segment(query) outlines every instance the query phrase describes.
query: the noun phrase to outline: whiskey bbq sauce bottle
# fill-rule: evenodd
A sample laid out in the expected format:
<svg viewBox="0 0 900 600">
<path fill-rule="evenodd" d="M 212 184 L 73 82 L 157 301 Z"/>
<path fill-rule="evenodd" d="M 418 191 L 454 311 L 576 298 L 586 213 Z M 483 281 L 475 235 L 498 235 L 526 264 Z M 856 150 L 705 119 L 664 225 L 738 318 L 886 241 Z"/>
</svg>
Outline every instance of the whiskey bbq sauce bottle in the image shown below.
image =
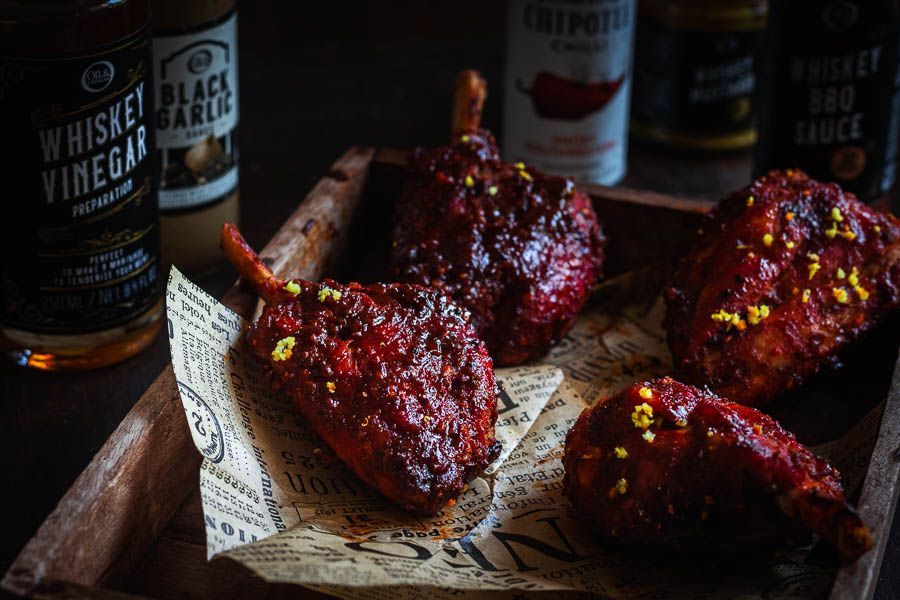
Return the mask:
<svg viewBox="0 0 900 600">
<path fill-rule="evenodd" d="M 895 0 L 776 0 L 771 3 L 761 90 L 760 139 L 757 147 L 755 171 L 760 174 L 772 168 L 799 167 L 818 179 L 835 182 L 857 195 L 861 200 L 883 207 L 889 206 L 896 179 L 897 146 L 900 133 L 900 72 L 898 68 L 898 43 L 900 39 L 900 4 Z"/>
<path fill-rule="evenodd" d="M 159 231 L 154 159 L 149 0 L 0 1 L 0 149 L 7 214 L 0 227 L 0 336 L 3 352 L 23 365 L 46 370 L 94 368 L 130 357 L 152 342 L 161 322 L 162 289 L 159 274 Z"/>
<path fill-rule="evenodd" d="M 655 145 L 704 152 L 716 152 L 750 148 L 756 141 L 754 101 L 755 65 L 764 43 L 767 0 L 640 0 L 636 35 L 634 95 L 631 114 L 631 133 L 635 138 Z"/>
<path fill-rule="evenodd" d="M 221 223 L 238 221 L 238 89 L 237 14 L 235 0 L 153 0 L 153 28 L 156 135 L 160 174 L 160 205 L 164 262 L 190 273 L 203 272 L 223 261 L 218 242 Z"/>
</svg>

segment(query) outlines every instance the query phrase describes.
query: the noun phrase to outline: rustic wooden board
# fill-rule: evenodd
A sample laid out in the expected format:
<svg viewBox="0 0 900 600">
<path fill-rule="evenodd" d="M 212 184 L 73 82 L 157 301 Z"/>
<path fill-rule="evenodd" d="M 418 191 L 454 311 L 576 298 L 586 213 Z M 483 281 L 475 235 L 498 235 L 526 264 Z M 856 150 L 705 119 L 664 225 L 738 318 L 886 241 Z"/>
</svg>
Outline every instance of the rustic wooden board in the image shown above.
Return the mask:
<svg viewBox="0 0 900 600">
<path fill-rule="evenodd" d="M 44 598 L 209 597 L 276 598 L 297 596 L 298 587 L 266 584 L 245 568 L 227 559 L 206 562 L 205 534 L 197 482 L 200 458 L 191 441 L 171 371 L 168 367 L 145 393 L 18 557 L 1 583 L 7 591 Z M 324 274 L 377 277 L 388 252 L 391 206 L 400 189 L 407 151 L 352 148 L 342 156 L 260 253 L 278 274 L 317 279 Z M 641 190 L 585 186 L 602 217 L 608 237 L 608 276 L 646 265 L 669 266 L 691 241 L 710 204 Z M 856 598 L 872 596 L 900 485 L 900 366 L 898 362 L 879 440 L 860 500 L 860 510 L 873 528 L 877 547 L 854 566 L 841 570 L 832 591 L 832 599 Z M 256 297 L 236 283 L 222 301 L 243 315 L 249 315 L 256 304 Z M 321 597 L 307 590 L 308 597 Z"/>
</svg>

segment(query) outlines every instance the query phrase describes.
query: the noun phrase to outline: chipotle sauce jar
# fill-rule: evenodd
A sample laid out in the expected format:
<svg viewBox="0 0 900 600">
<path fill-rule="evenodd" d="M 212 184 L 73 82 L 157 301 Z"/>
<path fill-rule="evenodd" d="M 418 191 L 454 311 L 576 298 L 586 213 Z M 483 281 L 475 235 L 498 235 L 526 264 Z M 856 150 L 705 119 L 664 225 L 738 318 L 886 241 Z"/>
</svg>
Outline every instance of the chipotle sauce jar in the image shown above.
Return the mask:
<svg viewBox="0 0 900 600">
<path fill-rule="evenodd" d="M 610 0 L 595 3 L 575 2 L 568 0 L 510 0 L 508 8 L 507 46 L 504 122 L 504 154 L 507 160 L 523 160 L 546 172 L 579 180 L 609 185 L 619 182 L 625 175 L 627 163 L 628 121 L 632 72 L 632 57 L 636 0 Z"/>
<path fill-rule="evenodd" d="M 149 0 L 45 0 L 0 0 L 0 143 L 5 197 L 15 211 L 0 226 L 0 340 L 4 352 L 23 365 L 46 370 L 94 368 L 126 359 L 151 343 L 161 323 L 161 294 L 157 187 L 155 179 L 151 64 Z"/>
</svg>

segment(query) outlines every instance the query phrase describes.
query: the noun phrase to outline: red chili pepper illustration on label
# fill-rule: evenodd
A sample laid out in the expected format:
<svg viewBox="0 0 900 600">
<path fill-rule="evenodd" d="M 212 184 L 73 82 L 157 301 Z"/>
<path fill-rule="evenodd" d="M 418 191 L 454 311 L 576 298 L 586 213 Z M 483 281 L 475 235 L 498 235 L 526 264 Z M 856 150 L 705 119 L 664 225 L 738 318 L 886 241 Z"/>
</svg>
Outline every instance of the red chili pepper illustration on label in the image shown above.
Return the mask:
<svg viewBox="0 0 900 600">
<path fill-rule="evenodd" d="M 583 83 L 564 78 L 549 72 L 543 71 L 537 74 L 530 89 L 524 88 L 520 79 L 517 83 L 518 90 L 531 97 L 535 112 L 541 117 L 553 119 L 578 120 L 601 109 L 608 103 L 625 80 L 624 74 L 616 80 L 592 83 Z"/>
</svg>

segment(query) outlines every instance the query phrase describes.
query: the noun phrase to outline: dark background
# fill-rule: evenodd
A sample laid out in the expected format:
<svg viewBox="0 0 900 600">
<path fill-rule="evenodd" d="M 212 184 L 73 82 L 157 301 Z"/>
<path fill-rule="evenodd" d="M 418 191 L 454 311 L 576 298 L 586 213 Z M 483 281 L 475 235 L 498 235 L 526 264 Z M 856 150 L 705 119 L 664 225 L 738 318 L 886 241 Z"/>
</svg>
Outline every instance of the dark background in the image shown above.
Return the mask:
<svg viewBox="0 0 900 600">
<path fill-rule="evenodd" d="M 389 3 L 339 2 L 248 2 L 240 5 L 241 202 L 242 228 L 251 244 L 260 249 L 331 163 L 351 144 L 404 147 L 442 144 L 448 135 L 452 81 L 458 69 L 479 68 L 489 81 L 489 95 L 483 122 L 501 136 L 504 2 L 421 2 L 406 0 Z M 5 363 L 0 366 L 0 428 L 0 471 L 5 481 L 5 519 L 0 547 L 0 569 L 5 569 L 149 384 L 168 361 L 168 346 L 161 335 L 149 350 L 124 363 L 104 370 L 77 374 L 50 374 L 24 371 Z M 675 156 L 634 147 L 631 154 L 627 184 L 711 199 L 750 180 L 749 153 L 714 159 Z M 875 597 L 883 600 L 900 597 L 900 526 L 896 520 Z M 225 266 L 197 281 L 217 297 L 231 285 L 236 274 Z"/>
</svg>

